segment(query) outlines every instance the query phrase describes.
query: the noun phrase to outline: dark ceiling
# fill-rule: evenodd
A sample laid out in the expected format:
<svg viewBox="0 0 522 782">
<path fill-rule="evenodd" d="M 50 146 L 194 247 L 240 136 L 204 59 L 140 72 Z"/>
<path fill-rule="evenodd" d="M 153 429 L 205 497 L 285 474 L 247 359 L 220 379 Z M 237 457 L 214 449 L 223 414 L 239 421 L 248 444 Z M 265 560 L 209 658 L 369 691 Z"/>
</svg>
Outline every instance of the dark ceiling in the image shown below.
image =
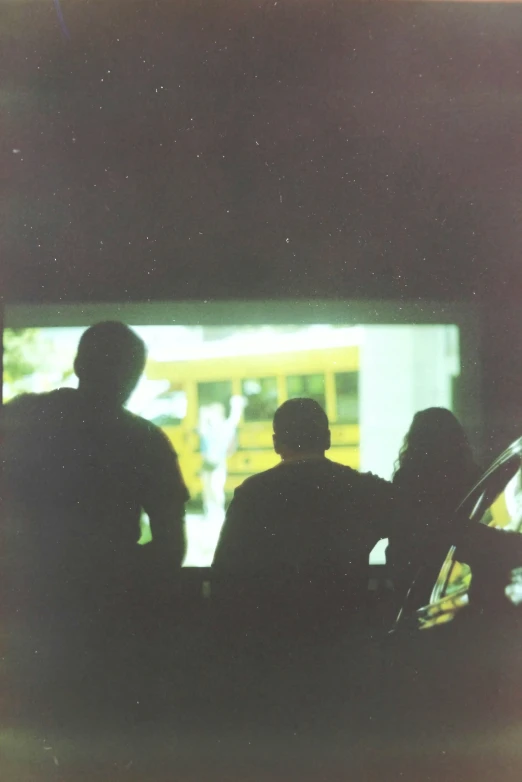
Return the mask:
<svg viewBox="0 0 522 782">
<path fill-rule="evenodd" d="M 495 298 L 518 296 L 522 282 L 522 5 L 311 2 L 304 0 L 238 1 L 62 0 L 64 28 L 52 0 L 13 2 L 0 3 L 0 96 L 3 119 L 0 184 L 4 293 L 9 300 L 81 300 L 325 296 Z"/>
</svg>

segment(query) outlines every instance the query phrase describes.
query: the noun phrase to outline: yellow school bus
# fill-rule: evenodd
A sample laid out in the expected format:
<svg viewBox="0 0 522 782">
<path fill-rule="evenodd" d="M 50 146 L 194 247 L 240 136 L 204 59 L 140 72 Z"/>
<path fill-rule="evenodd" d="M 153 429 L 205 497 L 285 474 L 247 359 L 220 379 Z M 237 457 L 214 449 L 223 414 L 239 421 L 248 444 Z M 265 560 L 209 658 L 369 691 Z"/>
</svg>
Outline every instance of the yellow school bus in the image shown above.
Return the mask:
<svg viewBox="0 0 522 782">
<path fill-rule="evenodd" d="M 169 393 L 182 393 L 186 400 L 186 415 L 180 420 L 160 424 L 177 451 L 184 476 L 192 498 L 201 496 L 200 476 L 202 463 L 198 430 L 199 411 L 202 405 L 217 401 L 227 405 L 233 395 L 242 396 L 248 400 L 237 430 L 236 451 L 228 458 L 227 495 L 231 493 L 246 477 L 274 466 L 279 460 L 272 447 L 272 418 L 276 408 L 290 397 L 314 397 L 326 410 L 331 425 L 332 447 L 329 454 L 332 459 L 355 468 L 359 466 L 358 383 L 359 373 L 359 347 L 337 347 L 322 349 L 307 349 L 252 355 L 239 355 L 179 361 L 148 361 L 145 374 L 149 380 L 169 380 Z"/>
</svg>

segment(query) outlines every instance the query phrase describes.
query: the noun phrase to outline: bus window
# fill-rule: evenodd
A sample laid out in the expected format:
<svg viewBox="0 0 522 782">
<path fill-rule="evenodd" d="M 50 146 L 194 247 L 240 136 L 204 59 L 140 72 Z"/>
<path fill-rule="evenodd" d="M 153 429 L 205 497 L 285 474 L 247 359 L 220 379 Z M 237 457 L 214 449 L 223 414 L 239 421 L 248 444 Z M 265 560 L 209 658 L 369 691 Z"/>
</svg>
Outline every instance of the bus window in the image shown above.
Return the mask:
<svg viewBox="0 0 522 782">
<path fill-rule="evenodd" d="M 217 403 L 223 404 L 228 414 L 228 409 L 232 393 L 232 385 L 231 381 L 218 381 L 216 382 L 204 382 L 198 383 L 198 403 L 200 407 Z"/>
<path fill-rule="evenodd" d="M 314 374 L 312 375 L 296 375 L 287 377 L 287 391 L 289 399 L 296 398 L 311 398 L 318 402 L 324 410 L 326 407 L 325 384 L 325 378 L 324 374 Z"/>
<path fill-rule="evenodd" d="M 264 377 L 266 378 L 247 379 L 242 382 L 242 392 L 247 401 L 244 413 L 244 418 L 245 422 L 252 422 L 271 421 L 278 405 L 278 396 L 277 381 L 276 377 Z"/>
<path fill-rule="evenodd" d="M 335 374 L 335 384 L 337 404 L 337 422 L 348 424 L 358 424 L 359 420 L 359 379 L 358 372 L 345 372 Z"/>
</svg>

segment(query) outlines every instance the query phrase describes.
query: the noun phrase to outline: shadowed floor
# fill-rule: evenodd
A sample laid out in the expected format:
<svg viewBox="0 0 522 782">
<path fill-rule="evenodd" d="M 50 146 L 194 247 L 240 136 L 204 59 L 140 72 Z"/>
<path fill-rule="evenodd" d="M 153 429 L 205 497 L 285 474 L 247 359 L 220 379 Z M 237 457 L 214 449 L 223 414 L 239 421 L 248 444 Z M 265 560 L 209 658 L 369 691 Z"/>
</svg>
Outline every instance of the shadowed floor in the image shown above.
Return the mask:
<svg viewBox="0 0 522 782">
<path fill-rule="evenodd" d="M 333 782 L 337 780 L 450 780 L 461 779 L 519 781 L 522 771 L 522 712 L 518 709 L 516 665 L 506 657 L 506 680 L 496 678 L 485 649 L 467 662 L 468 651 L 454 634 L 445 645 L 432 640 L 391 642 L 370 622 L 351 624 L 351 631 L 333 642 L 248 639 L 219 637 L 205 622 L 170 634 L 163 652 L 151 635 L 149 648 L 138 645 L 133 650 L 112 649 L 117 663 L 65 693 L 62 686 L 39 702 L 26 692 L 25 713 L 15 714 L 12 701 L 4 697 L 0 749 L 0 778 L 14 782 L 125 780 L 155 782 L 175 780 L 240 780 L 260 782 L 294 779 Z M 454 665 L 448 658 L 448 649 L 454 649 Z M 474 674 L 468 681 L 462 676 L 465 670 Z"/>
</svg>

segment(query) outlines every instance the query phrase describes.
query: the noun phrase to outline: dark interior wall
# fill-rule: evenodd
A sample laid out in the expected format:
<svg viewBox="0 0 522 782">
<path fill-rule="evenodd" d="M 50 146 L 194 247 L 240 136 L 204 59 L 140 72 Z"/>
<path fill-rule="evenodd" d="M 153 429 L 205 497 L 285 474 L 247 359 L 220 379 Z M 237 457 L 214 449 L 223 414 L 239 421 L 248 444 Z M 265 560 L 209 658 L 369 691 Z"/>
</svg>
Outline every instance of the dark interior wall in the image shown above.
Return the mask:
<svg viewBox="0 0 522 782">
<path fill-rule="evenodd" d="M 486 430 L 489 437 L 490 453 L 496 453 L 518 437 L 522 437 L 522 329 L 519 287 L 515 301 L 493 303 L 484 309 L 482 324 L 483 360 L 484 373 L 483 390 Z"/>
<path fill-rule="evenodd" d="M 489 440 L 494 450 L 521 432 L 522 348 L 518 309 L 522 287 L 520 201 L 521 54 L 522 6 L 497 4 L 395 3 L 352 4 L 322 0 L 149 2 L 144 0 L 75 0 L 63 4 L 63 22 L 52 1 L 0 2 L 0 65 L 2 72 L 2 175 L 0 180 L 2 285 L 4 299 L 29 302 L 259 298 L 381 298 L 398 302 L 431 299 L 478 302 L 482 316 L 483 399 Z"/>
</svg>

